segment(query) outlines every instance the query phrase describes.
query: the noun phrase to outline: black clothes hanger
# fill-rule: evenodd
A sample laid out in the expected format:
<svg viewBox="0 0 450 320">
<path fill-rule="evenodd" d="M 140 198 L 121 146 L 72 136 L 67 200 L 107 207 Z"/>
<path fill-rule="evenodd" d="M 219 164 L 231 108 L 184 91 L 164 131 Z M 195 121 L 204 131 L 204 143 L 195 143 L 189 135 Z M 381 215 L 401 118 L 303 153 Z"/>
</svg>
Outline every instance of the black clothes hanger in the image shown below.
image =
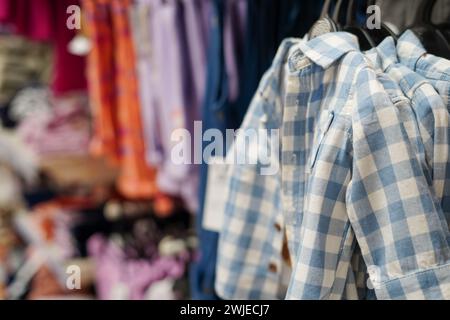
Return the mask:
<svg viewBox="0 0 450 320">
<path fill-rule="evenodd" d="M 423 0 L 419 5 L 418 11 L 413 24 L 406 29 L 411 29 L 417 36 L 421 41 L 427 51 L 437 56 L 444 57 L 442 58 L 450 59 L 450 44 L 442 33 L 432 24 L 431 19 L 432 13 L 436 0 Z"/>
<path fill-rule="evenodd" d="M 331 0 L 325 0 L 319 20 L 314 23 L 309 32 L 308 35 L 309 40 L 313 39 L 319 36 L 327 33 L 339 31 L 339 27 L 337 23 L 329 16 L 329 11 L 331 3 Z"/>
<path fill-rule="evenodd" d="M 436 25 L 437 30 L 444 36 L 448 44 L 449 42 L 450 44 L 450 24 L 449 22 L 446 22 Z"/>
<path fill-rule="evenodd" d="M 357 37 L 359 41 L 360 49 L 364 51 L 368 50 L 376 46 L 376 44 L 370 35 L 365 29 L 358 25 L 355 18 L 356 14 L 356 6 L 354 0 L 349 0 L 347 7 L 346 20 L 345 26 L 341 30 L 351 33 Z"/>
<path fill-rule="evenodd" d="M 339 21 L 341 10 L 343 6 L 343 0 L 338 0 L 335 4 L 334 11 L 331 18 L 328 12 L 329 12 L 331 1 L 327 0 L 324 4 L 321 15 L 321 19 L 314 24 L 309 34 L 309 38 L 312 39 L 320 35 L 331 32 L 344 31 L 354 34 L 358 38 L 361 50 L 368 50 L 376 46 L 375 42 L 372 38 L 367 30 L 358 25 L 357 24 L 354 18 L 356 14 L 355 0 L 349 0 L 347 4 L 347 11 L 346 20 L 344 26 L 340 25 Z"/>
<path fill-rule="evenodd" d="M 438 32 L 446 39 L 448 45 L 450 42 L 450 22 L 448 21 L 435 25 L 433 24 Z M 430 19 L 431 21 L 432 12 L 430 12 Z"/>
</svg>

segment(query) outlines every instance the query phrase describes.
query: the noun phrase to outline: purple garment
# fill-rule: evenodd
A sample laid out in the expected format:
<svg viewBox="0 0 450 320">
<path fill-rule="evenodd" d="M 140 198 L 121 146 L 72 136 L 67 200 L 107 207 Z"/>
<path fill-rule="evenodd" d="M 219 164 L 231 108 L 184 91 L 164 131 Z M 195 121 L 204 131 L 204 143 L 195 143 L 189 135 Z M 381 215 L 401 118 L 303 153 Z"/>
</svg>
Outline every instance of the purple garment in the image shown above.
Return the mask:
<svg viewBox="0 0 450 320">
<path fill-rule="evenodd" d="M 95 266 L 96 286 L 98 299 L 103 300 L 110 300 L 114 298 L 114 290 L 119 286 L 123 286 L 127 289 L 121 299 L 140 300 L 145 299 L 145 294 L 152 284 L 168 278 L 178 279 L 184 276 L 186 269 L 186 265 L 189 260 L 189 255 L 177 257 L 159 257 L 153 261 L 128 259 L 123 250 L 116 244 L 112 241 L 105 238 L 101 235 L 95 235 L 88 241 L 88 249 L 89 255 L 95 260 Z"/>
<path fill-rule="evenodd" d="M 205 94 L 206 87 L 207 65 L 207 51 L 210 19 L 206 19 L 205 15 L 209 14 L 211 9 L 211 0 L 183 0 L 184 39 L 183 43 L 188 53 L 189 58 L 185 63 L 186 67 L 184 76 L 186 104 L 186 128 L 191 134 L 193 138 L 199 139 L 199 137 L 194 137 L 194 122 L 201 120 L 201 108 Z M 198 194 L 199 172 L 198 165 L 191 165 L 183 187 L 180 192 L 188 207 L 193 212 L 198 212 Z M 194 151 L 194 141 L 192 141 L 191 150 Z M 191 157 L 195 156 L 191 153 Z"/>
<path fill-rule="evenodd" d="M 161 140 L 158 117 L 156 107 L 154 82 L 153 78 L 152 51 L 152 43 L 150 23 L 152 12 L 149 0 L 138 0 L 135 5 L 130 7 L 130 18 L 134 42 L 136 49 L 137 70 L 139 85 L 139 90 L 143 131 L 143 135 L 145 140 L 146 156 L 147 163 L 153 167 L 157 167 L 163 162 L 163 148 L 161 145 Z"/>
<path fill-rule="evenodd" d="M 180 194 L 181 187 L 180 182 L 183 182 L 189 171 L 188 165 L 178 165 L 173 162 L 171 158 L 171 151 L 176 144 L 171 138 L 175 130 L 179 129 L 186 128 L 186 102 L 183 84 L 184 77 L 182 63 L 183 54 L 181 44 L 180 21 L 179 17 L 180 13 L 178 2 L 171 0 L 164 3 L 159 0 L 155 0 L 152 5 L 153 11 L 151 22 L 152 28 L 152 35 L 154 54 L 154 69 L 155 79 L 154 86 L 157 91 L 157 111 L 159 119 L 162 140 L 161 143 L 164 149 L 164 156 L 163 163 L 159 166 L 158 171 L 157 183 L 161 191 L 167 193 L 175 195 Z"/>
<path fill-rule="evenodd" d="M 158 188 L 164 193 L 181 197 L 189 210 L 196 213 L 198 205 L 197 187 L 198 183 L 198 171 L 196 165 L 174 163 L 171 157 L 173 146 L 178 145 L 177 141 L 172 141 L 171 137 L 176 129 L 185 129 L 192 133 L 195 121 L 200 119 L 200 108 L 206 85 L 206 50 L 207 26 L 204 22 L 204 15 L 210 5 L 209 0 L 187 0 L 182 3 L 175 0 L 140 0 L 131 14 L 133 18 L 135 42 L 137 42 L 139 77 L 141 96 L 143 125 L 146 144 L 146 150 L 147 160 L 149 164 L 156 167 L 158 172 L 157 180 Z M 189 148 L 193 151 L 192 141 L 185 141 L 185 150 Z M 135 18 L 144 15 L 144 20 Z"/>
</svg>

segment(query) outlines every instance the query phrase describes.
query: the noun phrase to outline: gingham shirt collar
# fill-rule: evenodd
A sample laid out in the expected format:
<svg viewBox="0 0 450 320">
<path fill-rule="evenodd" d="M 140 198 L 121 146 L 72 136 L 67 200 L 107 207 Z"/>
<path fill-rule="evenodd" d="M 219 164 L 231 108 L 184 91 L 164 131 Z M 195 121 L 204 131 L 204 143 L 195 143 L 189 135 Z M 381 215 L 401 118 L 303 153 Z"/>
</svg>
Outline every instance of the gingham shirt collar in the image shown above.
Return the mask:
<svg viewBox="0 0 450 320">
<path fill-rule="evenodd" d="M 397 49 L 398 56 L 407 57 L 404 61 L 406 65 L 414 70 L 417 63 L 427 52 L 420 41 L 414 33 L 410 30 L 406 30 L 401 36 L 398 40 Z"/>
<path fill-rule="evenodd" d="M 383 71 L 389 73 L 390 68 L 394 68 L 393 72 L 399 76 L 393 78 L 398 79 L 398 83 L 404 93 L 411 99 L 416 89 L 424 84 L 429 83 L 426 79 L 417 73 L 408 68 L 403 65 L 401 65 L 397 56 L 397 50 L 394 39 L 392 37 L 388 37 L 378 45 L 376 49 L 378 53 Z"/>
<path fill-rule="evenodd" d="M 326 69 L 347 53 L 351 51 L 359 51 L 359 45 L 357 37 L 349 33 L 343 32 L 335 32 L 322 35 L 309 41 L 299 44 L 300 51 L 314 63 Z"/>
<path fill-rule="evenodd" d="M 378 45 L 376 49 L 378 53 L 380 58 L 383 71 L 387 70 L 394 65 L 399 63 L 397 56 L 397 51 L 394 40 L 392 37 L 387 37 Z"/>
</svg>

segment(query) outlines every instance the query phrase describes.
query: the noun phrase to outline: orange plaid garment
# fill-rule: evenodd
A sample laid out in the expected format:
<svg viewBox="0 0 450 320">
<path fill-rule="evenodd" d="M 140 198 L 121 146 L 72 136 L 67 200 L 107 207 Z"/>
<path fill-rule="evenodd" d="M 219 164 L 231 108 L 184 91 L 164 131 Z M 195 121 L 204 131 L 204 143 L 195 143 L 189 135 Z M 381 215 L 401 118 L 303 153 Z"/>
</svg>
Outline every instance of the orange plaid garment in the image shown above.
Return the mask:
<svg viewBox="0 0 450 320">
<path fill-rule="evenodd" d="M 129 198 L 152 198 L 157 193 L 156 180 L 156 171 L 148 166 L 145 160 L 145 149 L 142 125 L 141 121 L 139 92 L 135 56 L 135 50 L 130 28 L 128 8 L 132 5 L 132 0 L 111 0 L 113 12 L 112 19 L 116 48 L 115 52 L 116 74 L 117 112 L 119 140 L 119 153 L 121 160 L 121 172 L 118 183 L 118 187 L 120 192 Z"/>
<path fill-rule="evenodd" d="M 88 60 L 88 69 L 89 87 L 93 108 L 95 135 L 91 147 L 94 155 L 103 155 L 118 164 L 120 171 L 117 186 L 120 193 L 124 196 L 131 199 L 146 199 L 153 198 L 157 192 L 156 183 L 156 173 L 154 169 L 149 168 L 145 160 L 145 153 L 140 112 L 140 104 L 138 92 L 138 83 L 135 66 L 134 46 L 130 32 L 128 9 L 133 1 L 121 0 L 83 0 L 83 8 L 86 15 L 86 26 L 93 40 L 93 47 Z"/>
<path fill-rule="evenodd" d="M 82 4 L 85 21 L 86 31 L 90 38 L 92 43 L 92 49 L 88 56 L 87 63 L 87 72 L 90 101 L 94 122 L 94 133 L 91 145 L 92 154 L 96 156 L 104 156 L 115 164 L 118 164 L 118 146 L 116 116 L 117 110 L 116 106 L 115 93 L 114 51 L 113 46 L 114 42 L 111 24 L 111 13 L 109 0 L 83 0 Z"/>
</svg>

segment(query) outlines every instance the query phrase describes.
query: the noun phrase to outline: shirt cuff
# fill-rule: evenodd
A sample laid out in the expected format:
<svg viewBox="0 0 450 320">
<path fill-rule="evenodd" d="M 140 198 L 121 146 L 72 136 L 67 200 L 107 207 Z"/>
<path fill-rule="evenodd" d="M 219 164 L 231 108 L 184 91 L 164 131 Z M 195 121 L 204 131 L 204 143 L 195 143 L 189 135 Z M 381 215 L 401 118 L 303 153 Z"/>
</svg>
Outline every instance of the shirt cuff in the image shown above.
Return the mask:
<svg viewBox="0 0 450 320">
<path fill-rule="evenodd" d="M 450 299 L 450 264 L 445 264 L 447 265 L 438 266 L 396 279 L 381 283 L 376 290 L 376 295 L 379 300 L 446 300 Z"/>
</svg>

